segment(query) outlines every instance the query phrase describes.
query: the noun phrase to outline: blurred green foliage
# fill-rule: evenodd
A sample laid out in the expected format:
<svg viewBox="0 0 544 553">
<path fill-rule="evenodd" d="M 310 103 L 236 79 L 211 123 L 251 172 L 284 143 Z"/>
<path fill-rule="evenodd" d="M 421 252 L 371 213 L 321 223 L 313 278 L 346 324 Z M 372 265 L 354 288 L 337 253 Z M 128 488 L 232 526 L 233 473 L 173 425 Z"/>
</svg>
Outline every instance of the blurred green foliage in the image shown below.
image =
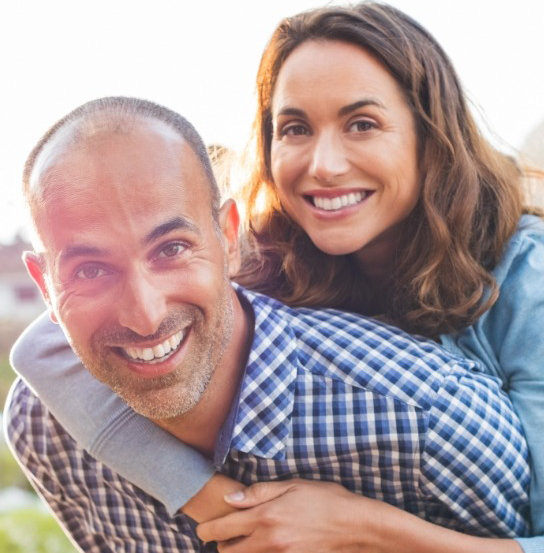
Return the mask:
<svg viewBox="0 0 544 553">
<path fill-rule="evenodd" d="M 6 397 L 12 382 L 15 378 L 15 374 L 9 364 L 9 352 L 11 347 L 26 325 L 20 322 L 8 321 L 0 321 L 0 412 L 3 408 Z"/>
<path fill-rule="evenodd" d="M 75 553 L 76 549 L 67 538 L 52 515 L 43 507 L 28 506 L 10 511 L 0 511 L 0 553 Z M 17 337 L 23 329 L 22 325 L 3 321 L 0 325 L 0 411 L 2 410 L 11 385 L 15 378 L 15 374 L 9 364 L 9 349 Z M 32 491 L 32 487 L 20 469 L 4 442 L 0 436 L 0 493 L 4 488 L 15 487 L 28 491 Z"/>
<path fill-rule="evenodd" d="M 75 548 L 64 534 L 53 517 L 47 512 L 34 508 L 26 508 L 0 514 L 0 552 L 5 553 L 75 553 Z"/>
<path fill-rule="evenodd" d="M 0 490 L 14 486 L 27 491 L 32 491 L 33 489 L 25 476 L 22 472 L 7 446 L 7 445 L 0 443 Z M 0 551 L 3 553 L 3 551 L 0 547 Z"/>
<path fill-rule="evenodd" d="M 15 378 L 15 374 L 11 368 L 9 364 L 7 351 L 3 351 L 5 352 L 0 352 L 0 411 L 2 410 L 6 400 L 7 394 L 12 383 Z"/>
</svg>

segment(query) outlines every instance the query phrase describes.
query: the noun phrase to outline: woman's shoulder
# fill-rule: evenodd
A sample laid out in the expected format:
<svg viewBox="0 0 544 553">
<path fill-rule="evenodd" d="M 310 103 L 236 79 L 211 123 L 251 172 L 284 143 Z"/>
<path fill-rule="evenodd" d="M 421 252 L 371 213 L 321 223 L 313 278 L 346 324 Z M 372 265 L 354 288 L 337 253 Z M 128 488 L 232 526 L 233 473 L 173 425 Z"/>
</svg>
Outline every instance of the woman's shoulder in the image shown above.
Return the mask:
<svg viewBox="0 0 544 553">
<path fill-rule="evenodd" d="M 520 219 L 517 226 L 517 229 L 512 238 L 513 241 L 520 240 L 529 237 L 544 242 L 544 218 L 540 216 L 532 214 L 524 214 Z"/>
<path fill-rule="evenodd" d="M 544 219 L 534 215 L 527 214 L 521 217 L 515 232 L 506 245 L 505 250 L 499 262 L 493 271 L 494 277 L 499 287 L 509 286 L 520 279 L 528 285 L 538 277 L 541 285 L 544 274 Z M 536 279 L 533 284 L 537 285 Z"/>
<path fill-rule="evenodd" d="M 536 216 L 524 215 L 520 220 L 516 231 L 508 242 L 500 261 L 492 273 L 499 287 L 499 295 L 494 304 L 472 325 L 454 336 L 443 336 L 443 344 L 462 351 L 468 357 L 478 359 L 483 362 L 487 372 L 497 375 L 506 383 L 507 388 L 514 386 L 513 382 L 535 380 L 535 374 L 541 375 L 542 359 L 544 355 L 544 343 L 542 339 L 542 328 L 544 328 L 544 288 L 542 284 L 544 277 L 544 221 Z"/>
</svg>

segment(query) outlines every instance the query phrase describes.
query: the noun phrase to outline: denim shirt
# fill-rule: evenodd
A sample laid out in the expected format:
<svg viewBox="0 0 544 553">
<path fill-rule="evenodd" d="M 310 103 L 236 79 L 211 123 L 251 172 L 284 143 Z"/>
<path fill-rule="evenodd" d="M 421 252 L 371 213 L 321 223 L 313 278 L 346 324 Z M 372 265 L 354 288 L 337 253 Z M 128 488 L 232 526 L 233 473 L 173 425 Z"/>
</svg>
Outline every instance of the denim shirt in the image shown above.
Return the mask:
<svg viewBox="0 0 544 553">
<path fill-rule="evenodd" d="M 532 518 L 532 534 L 544 536 L 544 306 L 544 222 L 535 216 L 525 215 L 520 220 L 517 231 L 510 241 L 500 262 L 493 272 L 501 293 L 493 307 L 481 316 L 478 321 L 455 336 L 446 334 L 441 337 L 442 344 L 451 351 L 479 361 L 484 371 L 500 378 L 521 420 L 530 448 L 532 480 L 530 491 Z M 526 553 L 544 552 L 544 537 L 517 540 Z"/>
</svg>

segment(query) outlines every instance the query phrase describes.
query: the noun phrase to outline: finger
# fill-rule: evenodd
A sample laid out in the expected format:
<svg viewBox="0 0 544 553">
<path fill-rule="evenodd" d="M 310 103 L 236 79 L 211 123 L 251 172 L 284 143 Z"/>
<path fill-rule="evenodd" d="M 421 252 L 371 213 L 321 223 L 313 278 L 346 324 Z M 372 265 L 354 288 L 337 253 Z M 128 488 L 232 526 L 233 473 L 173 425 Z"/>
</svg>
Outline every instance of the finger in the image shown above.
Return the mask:
<svg viewBox="0 0 544 553">
<path fill-rule="evenodd" d="M 284 549 L 271 548 L 269 543 L 262 543 L 251 538 L 238 538 L 233 540 L 229 540 L 225 542 L 219 542 L 217 545 L 217 551 L 220 553 L 271 553 L 271 551 L 284 551 Z"/>
<path fill-rule="evenodd" d="M 218 553 L 243 553 L 244 549 L 244 542 L 245 538 L 234 538 L 236 539 L 229 540 L 222 542 L 217 542 L 217 549 Z"/>
<path fill-rule="evenodd" d="M 220 518 L 199 524 L 196 529 L 197 534 L 200 539 L 205 542 L 214 541 L 222 542 L 235 539 L 236 538 L 249 536 L 253 532 L 255 525 L 254 518 L 249 515 L 247 511 L 239 511 Z"/>
<path fill-rule="evenodd" d="M 283 481 L 279 482 L 262 482 L 254 484 L 244 490 L 225 495 L 225 501 L 237 508 L 247 508 L 256 506 L 272 500 L 286 493 L 292 489 L 294 484 L 290 481 Z"/>
</svg>

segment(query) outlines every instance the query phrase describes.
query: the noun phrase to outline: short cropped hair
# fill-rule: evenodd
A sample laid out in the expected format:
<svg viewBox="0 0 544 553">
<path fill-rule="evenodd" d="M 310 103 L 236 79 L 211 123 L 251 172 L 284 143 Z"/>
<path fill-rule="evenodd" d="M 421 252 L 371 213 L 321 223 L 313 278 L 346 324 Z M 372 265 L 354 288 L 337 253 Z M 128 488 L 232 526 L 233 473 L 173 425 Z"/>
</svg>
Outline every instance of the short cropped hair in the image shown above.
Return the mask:
<svg viewBox="0 0 544 553">
<path fill-rule="evenodd" d="M 43 136 L 31 152 L 26 161 L 23 174 L 23 192 L 33 215 L 37 202 L 36 193 L 31 189 L 30 179 L 37 160 L 46 146 L 65 129 L 73 126 L 73 134 L 71 138 L 76 142 L 86 136 L 83 128 L 84 124 L 93 121 L 95 117 L 101 114 L 111 115 L 112 125 L 121 130 L 132 121 L 139 117 L 163 122 L 172 129 L 187 142 L 198 158 L 204 171 L 210 187 L 211 197 L 211 204 L 214 221 L 218 217 L 220 202 L 220 193 L 212 169 L 206 146 L 201 137 L 191 123 L 181 115 L 165 107 L 147 100 L 131 97 L 120 97 L 106 97 L 90 101 L 76 108 L 53 125 Z"/>
</svg>

